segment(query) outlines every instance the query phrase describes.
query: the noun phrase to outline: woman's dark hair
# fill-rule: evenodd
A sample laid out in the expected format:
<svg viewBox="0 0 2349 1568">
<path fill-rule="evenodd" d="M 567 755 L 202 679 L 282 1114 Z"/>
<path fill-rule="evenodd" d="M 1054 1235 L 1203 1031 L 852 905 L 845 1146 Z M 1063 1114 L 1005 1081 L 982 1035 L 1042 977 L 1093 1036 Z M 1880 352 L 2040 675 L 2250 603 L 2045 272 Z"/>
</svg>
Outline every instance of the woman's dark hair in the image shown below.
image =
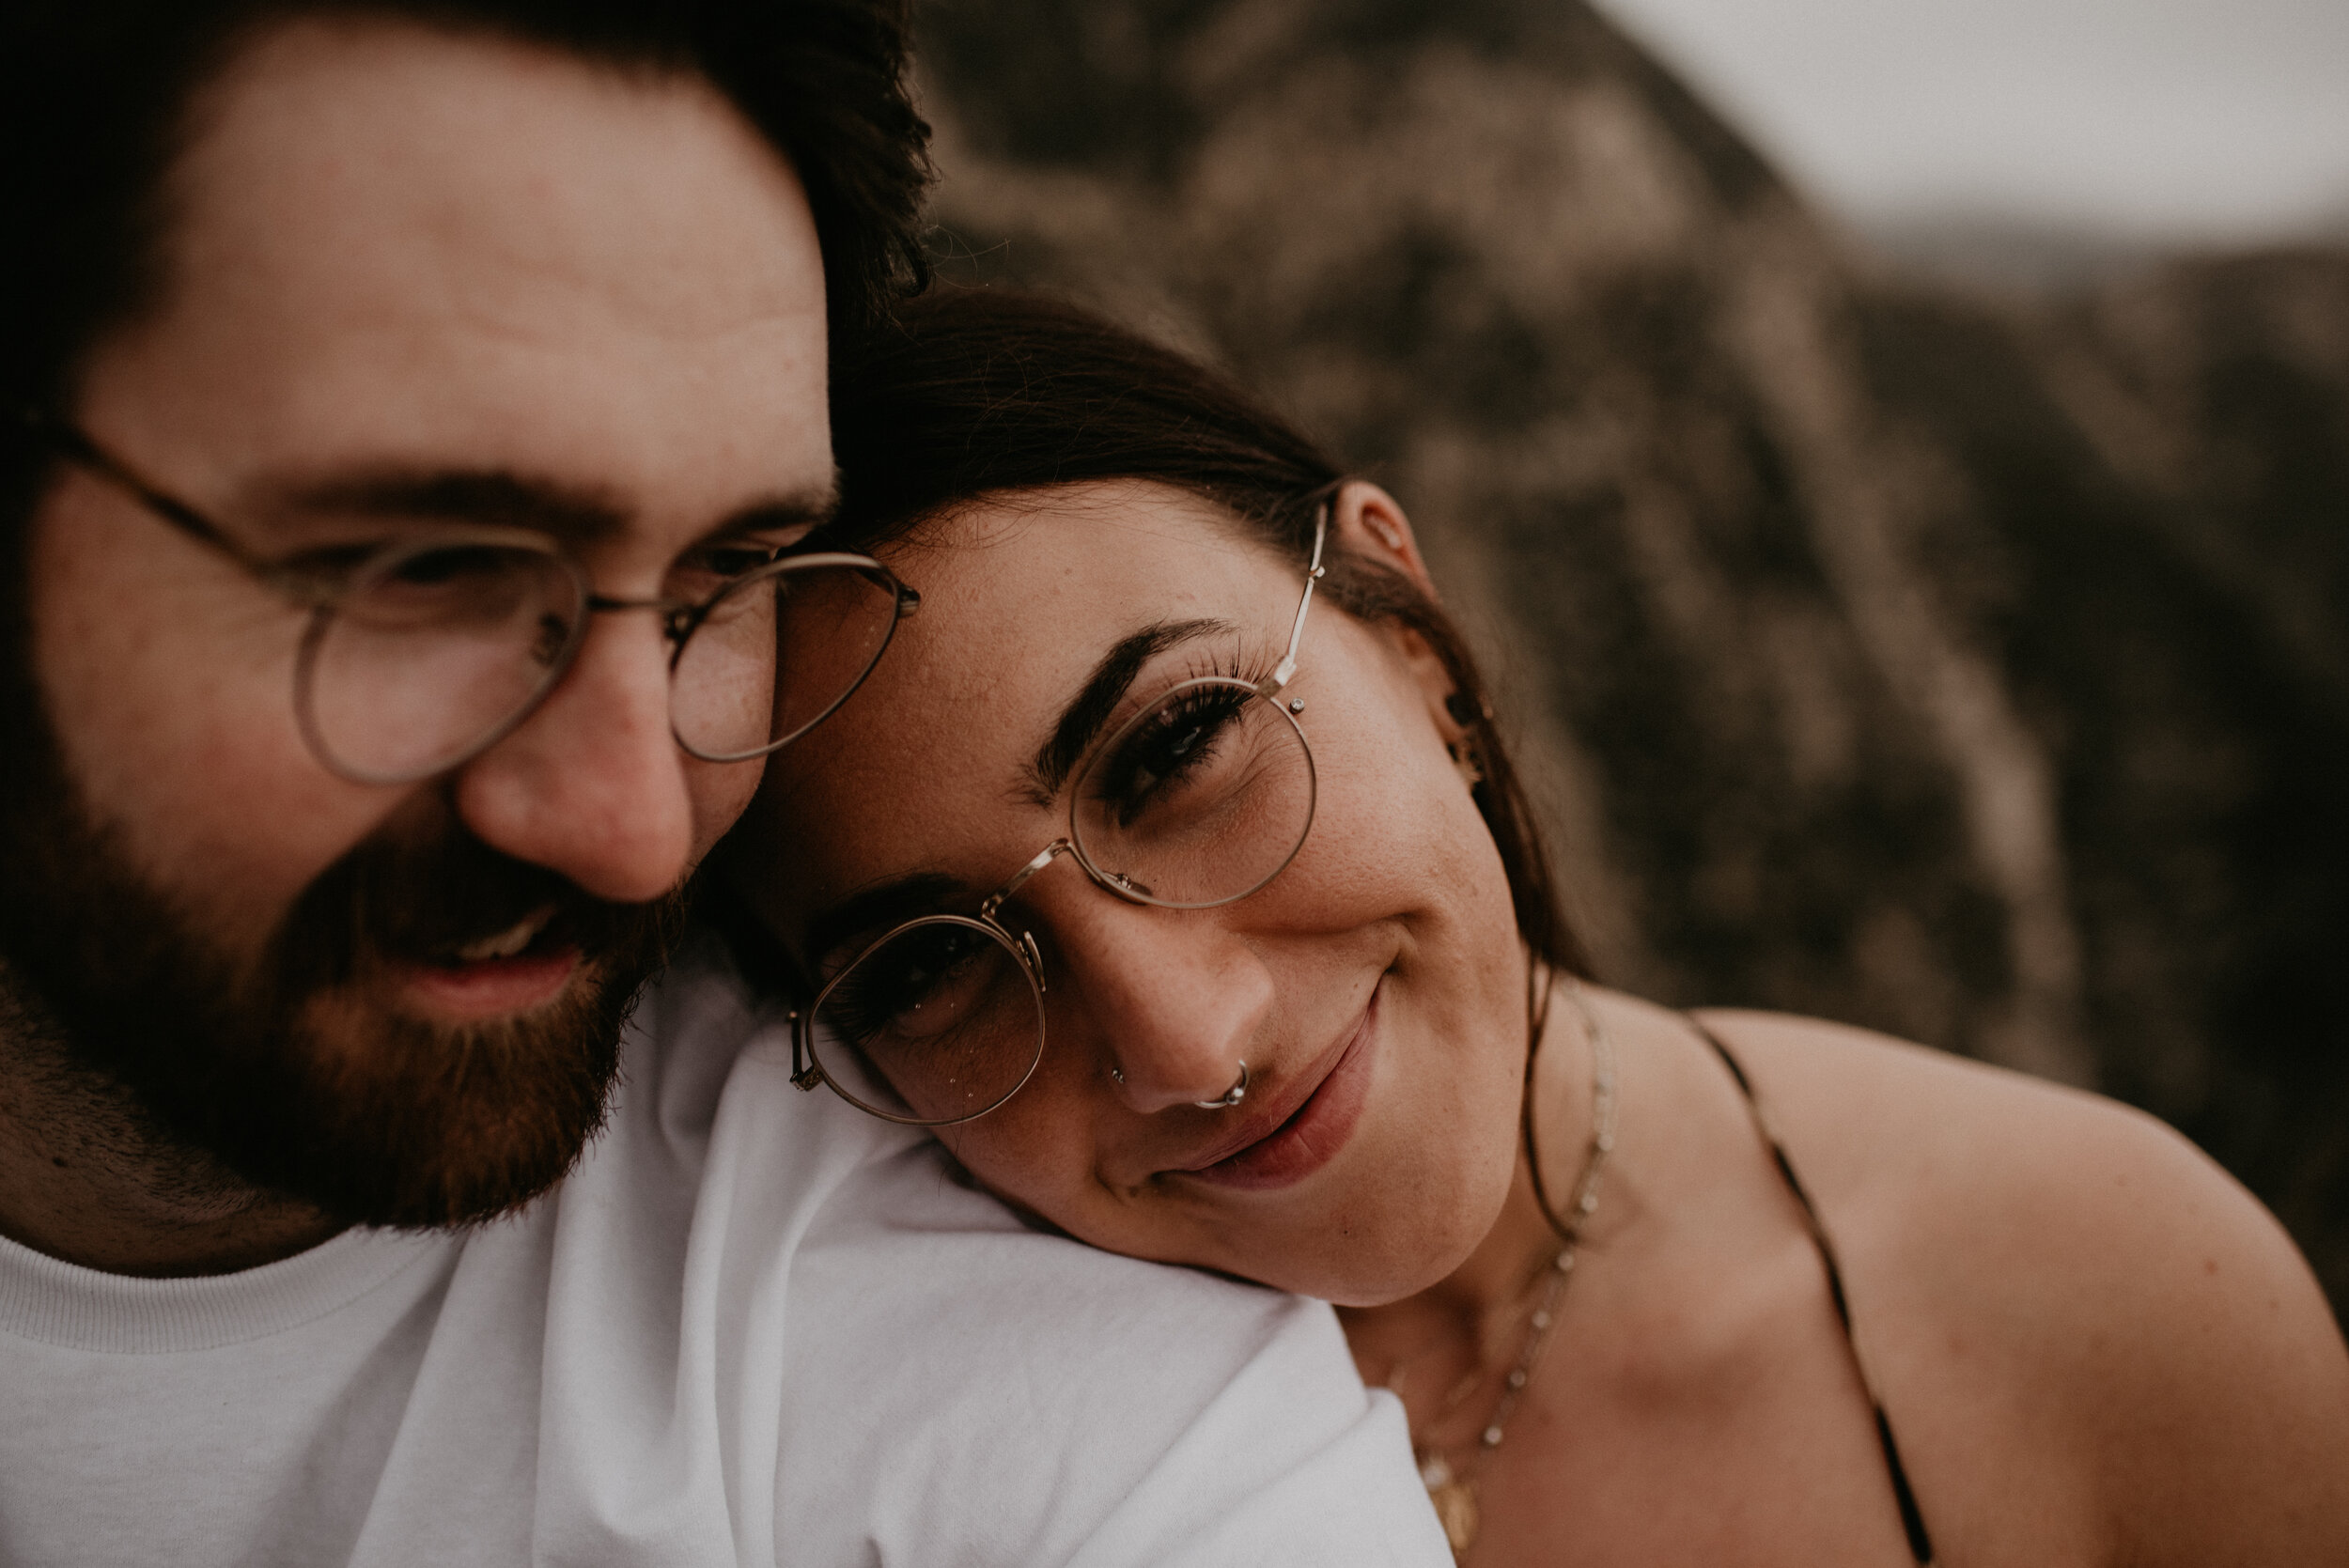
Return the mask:
<svg viewBox="0 0 2349 1568">
<path fill-rule="evenodd" d="M 941 289 L 902 306 L 893 321 L 835 349 L 832 419 L 844 503 L 835 531 L 844 545 L 868 549 L 905 536 L 924 521 L 979 496 L 1073 483 L 1127 479 L 1160 483 L 1208 500 L 1232 514 L 1249 534 L 1303 566 L 1311 550 L 1317 511 L 1346 475 L 1315 444 L 1212 369 L 1067 303 L 1007 291 Z M 1582 950 L 1563 917 L 1526 796 L 1494 723 L 1482 678 L 1459 631 L 1439 605 L 1404 576 L 1331 542 L 1321 595 L 1361 621 L 1396 623 L 1417 632 L 1442 661 L 1456 690 L 1449 706 L 1470 734 L 1484 778 L 1473 793 L 1505 868 L 1520 932 L 1537 955 L 1572 973 L 1588 972 Z"/>
</svg>

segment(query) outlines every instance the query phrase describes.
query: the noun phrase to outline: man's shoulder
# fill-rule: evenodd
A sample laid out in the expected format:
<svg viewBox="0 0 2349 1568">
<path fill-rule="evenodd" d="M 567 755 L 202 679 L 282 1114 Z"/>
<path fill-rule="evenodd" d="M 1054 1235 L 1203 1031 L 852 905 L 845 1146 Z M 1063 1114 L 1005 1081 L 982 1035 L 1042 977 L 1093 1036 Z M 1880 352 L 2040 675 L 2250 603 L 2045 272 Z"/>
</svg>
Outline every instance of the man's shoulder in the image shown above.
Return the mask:
<svg viewBox="0 0 2349 1568">
<path fill-rule="evenodd" d="M 732 1042 L 722 1088 L 711 1104 L 697 1207 L 702 1222 L 724 1224 L 730 1268 L 772 1269 L 786 1316 L 789 1374 L 798 1389 L 897 1411 L 889 1445 L 901 1449 L 922 1427 L 954 1429 L 971 1405 L 1082 1424 L 1093 1413 L 1135 1431 L 1156 1420 L 1177 1427 L 1252 1362 L 1268 1358 L 1289 1369 L 1306 1392 L 1337 1390 L 1356 1414 L 1364 1400 L 1327 1306 L 1237 1281 L 1101 1251 L 1027 1221 L 965 1178 L 931 1137 L 862 1115 L 827 1092 L 804 1093 L 791 1081 L 788 1030 L 749 1007 L 740 985 L 721 964 L 677 971 L 664 986 L 656 1028 L 668 1031 L 655 1110 L 669 1135 L 692 1124 L 677 1112 L 706 1097 L 710 1046 Z"/>
<path fill-rule="evenodd" d="M 689 950 L 639 1009 L 626 1092 L 557 1231 L 557 1276 L 568 1250 L 599 1284 L 599 1316 L 639 1301 L 636 1331 L 652 1331 L 658 1296 L 672 1292 L 685 1400 L 733 1465 L 772 1454 L 773 1496 L 737 1504 L 781 1526 L 803 1560 L 1423 1562 L 1441 1560 L 1396 1409 L 1364 1392 L 1327 1306 L 1219 1277 L 1105 1253 L 1024 1223 L 1002 1203 L 960 1182 L 934 1141 L 791 1083 L 788 1028 L 755 1003 L 719 953 Z M 649 1407 L 620 1424 L 642 1429 L 657 1415 Z"/>
<path fill-rule="evenodd" d="M 1399 1406 L 1362 1389 L 1333 1313 L 1325 1304 L 1189 1269 L 1112 1255 L 1022 1224 L 991 1199 L 960 1187 L 933 1149 L 917 1146 L 862 1169 L 797 1253 L 790 1387 L 809 1405 L 791 1417 L 800 1440 L 826 1451 L 823 1464 L 783 1476 L 788 1514 L 816 1515 L 828 1474 L 884 1474 L 863 1525 L 883 1560 L 913 1560 L 959 1534 L 972 1561 L 1439 1563 L 1445 1556 L 1413 1468 Z"/>
</svg>

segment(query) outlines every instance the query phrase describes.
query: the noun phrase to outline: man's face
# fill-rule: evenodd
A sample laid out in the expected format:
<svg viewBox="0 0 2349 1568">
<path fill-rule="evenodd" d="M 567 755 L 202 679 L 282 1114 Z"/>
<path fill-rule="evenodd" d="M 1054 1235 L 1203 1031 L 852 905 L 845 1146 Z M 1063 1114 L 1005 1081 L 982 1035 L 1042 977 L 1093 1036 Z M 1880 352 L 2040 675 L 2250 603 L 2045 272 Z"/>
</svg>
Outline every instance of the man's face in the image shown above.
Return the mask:
<svg viewBox="0 0 2349 1568">
<path fill-rule="evenodd" d="M 291 698 L 304 612 L 91 475 L 64 470 L 35 518 L 28 551 L 33 669 L 59 784 L 36 828 L 54 849 L 17 903 L 10 954 L 83 1061 L 128 1083 L 163 1131 L 217 1155 L 236 1174 L 355 1219 L 430 1224 L 498 1211 L 559 1176 L 601 1113 L 622 1009 L 659 955 L 667 898 L 757 787 L 758 765 L 695 762 L 669 733 L 665 642 L 653 614 L 599 614 L 566 679 L 519 729 L 451 776 L 398 787 L 358 785 L 329 774 L 303 745 Z M 98 346 L 72 416 L 112 451 L 269 558 L 491 521 L 560 535 L 607 598 L 649 598 L 670 591 L 678 559 L 772 505 L 819 500 L 831 488 L 821 262 L 805 197 L 781 160 L 707 86 L 493 40 L 384 24 L 296 23 L 260 39 L 197 102 L 193 139 L 169 186 L 163 290 L 153 308 Z"/>
</svg>

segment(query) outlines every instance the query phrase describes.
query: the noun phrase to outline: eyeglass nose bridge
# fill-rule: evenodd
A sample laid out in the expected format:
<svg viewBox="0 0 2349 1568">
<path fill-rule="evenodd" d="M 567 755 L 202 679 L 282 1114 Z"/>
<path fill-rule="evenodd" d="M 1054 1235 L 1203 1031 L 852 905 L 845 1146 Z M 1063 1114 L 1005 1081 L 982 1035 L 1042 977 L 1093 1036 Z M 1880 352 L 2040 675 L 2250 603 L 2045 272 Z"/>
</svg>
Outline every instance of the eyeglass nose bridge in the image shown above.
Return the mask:
<svg viewBox="0 0 2349 1568">
<path fill-rule="evenodd" d="M 707 606 L 661 598 L 619 598 L 589 592 L 582 599 L 583 606 L 588 614 L 628 612 L 652 612 L 658 615 L 662 634 L 671 644 L 671 661 L 673 665 L 684 640 L 696 627 Z M 577 641 L 584 641 L 584 620 Z"/>
<path fill-rule="evenodd" d="M 981 903 L 977 913 L 982 920 L 993 921 L 1003 903 L 1030 879 L 1062 855 L 1078 853 L 1073 840 L 1061 836 L 1040 850 L 1001 888 Z"/>
<path fill-rule="evenodd" d="M 683 645 L 713 610 L 721 595 L 698 601 L 656 598 L 626 598 L 606 596 L 587 591 L 581 600 L 588 613 L 642 611 L 658 613 L 663 636 L 670 642 L 670 663 L 673 670 L 683 652 Z M 848 552 L 832 551 L 819 554 L 782 557 L 770 565 L 776 576 L 815 567 L 878 565 L 869 558 Z M 889 582 L 894 599 L 894 621 L 901 622 L 918 613 L 923 600 L 917 589 L 896 581 L 892 573 Z M 583 641 L 586 626 L 583 619 L 573 639 L 573 644 Z"/>
<path fill-rule="evenodd" d="M 1130 881 L 1121 874 L 1102 872 L 1094 866 L 1072 838 L 1063 836 L 1045 846 L 1003 886 L 980 904 L 976 918 L 1002 933 L 1024 957 L 1040 995 L 1048 989 L 1039 948 L 1032 932 L 1023 929 L 1015 936 L 1000 918 L 1001 907 L 1024 884 L 1065 854 L 1073 857 L 1096 885 L 1131 903 L 1147 903 L 1132 894 Z"/>
<path fill-rule="evenodd" d="M 978 917 L 994 923 L 1001 908 L 1023 884 L 1065 854 L 1074 858 L 1091 881 L 1112 894 L 1131 903 L 1149 905 L 1150 899 L 1138 895 L 1133 881 L 1123 873 L 1105 871 L 1097 868 L 1072 838 L 1065 836 L 1052 841 L 1023 865 L 1003 886 L 980 904 Z"/>
</svg>

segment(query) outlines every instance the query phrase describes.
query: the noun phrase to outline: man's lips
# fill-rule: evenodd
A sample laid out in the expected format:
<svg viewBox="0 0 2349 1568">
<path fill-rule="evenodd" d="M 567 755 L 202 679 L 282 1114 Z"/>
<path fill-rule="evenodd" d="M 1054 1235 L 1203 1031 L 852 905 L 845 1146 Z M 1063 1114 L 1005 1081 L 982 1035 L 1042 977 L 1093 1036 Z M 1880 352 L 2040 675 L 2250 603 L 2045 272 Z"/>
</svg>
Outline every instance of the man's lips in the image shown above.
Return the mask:
<svg viewBox="0 0 2349 1568">
<path fill-rule="evenodd" d="M 417 1010 L 449 1022 L 471 1022 L 521 1015 L 550 1003 L 561 996 L 582 967 L 583 955 L 575 945 L 564 944 L 517 956 L 459 964 L 411 964 L 397 970 L 398 986 Z"/>
<path fill-rule="evenodd" d="M 1274 1100 L 1229 1138 L 1169 1173 L 1229 1188 L 1258 1189 L 1284 1187 L 1301 1180 L 1329 1162 L 1350 1138 L 1366 1100 L 1376 1046 L 1379 991 L 1376 990 L 1359 1021 Z"/>
<path fill-rule="evenodd" d="M 583 964 L 583 955 L 552 904 L 532 911 L 511 926 L 421 960 L 397 964 L 395 968 L 399 988 L 418 1010 L 447 1021 L 473 1022 L 527 1013 L 554 1001 L 565 991 Z"/>
</svg>

